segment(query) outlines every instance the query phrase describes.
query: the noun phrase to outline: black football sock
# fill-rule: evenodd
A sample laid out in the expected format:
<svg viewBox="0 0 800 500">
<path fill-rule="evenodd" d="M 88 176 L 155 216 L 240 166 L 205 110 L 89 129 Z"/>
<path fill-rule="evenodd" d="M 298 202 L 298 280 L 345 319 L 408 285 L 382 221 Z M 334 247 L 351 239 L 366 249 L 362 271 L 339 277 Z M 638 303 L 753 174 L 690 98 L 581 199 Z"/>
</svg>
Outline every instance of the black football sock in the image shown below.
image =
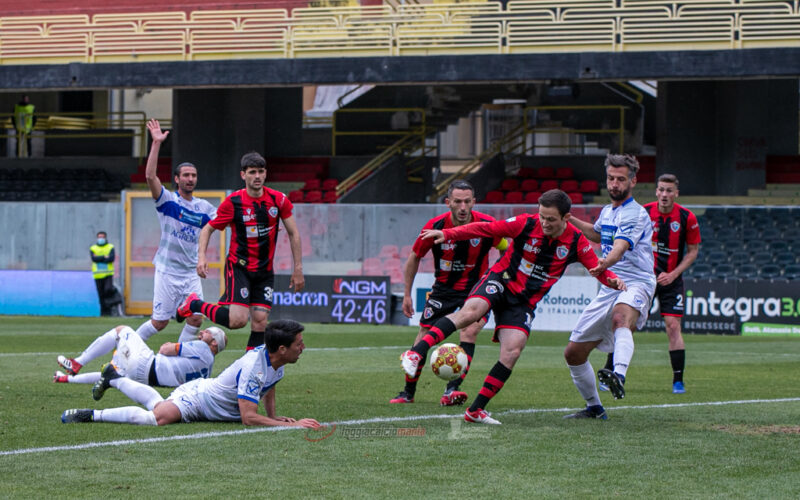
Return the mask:
<svg viewBox="0 0 800 500">
<path fill-rule="evenodd" d="M 197 300 L 191 302 L 190 309 L 194 312 L 200 312 L 215 323 L 226 328 L 230 328 L 229 323 L 229 309 L 226 307 Z"/>
<path fill-rule="evenodd" d="M 683 375 L 685 368 L 685 348 L 680 350 L 673 350 L 669 351 L 669 355 L 673 371 L 673 383 L 678 382 L 683 382 Z"/>
<path fill-rule="evenodd" d="M 448 317 L 443 317 L 436 321 L 427 334 L 411 349 L 421 355 L 423 359 L 427 356 L 429 349 L 435 345 L 441 342 L 453 333 L 456 329 L 455 325 Z"/>
<path fill-rule="evenodd" d="M 485 378 L 483 386 L 480 390 L 478 395 L 470 407 L 468 411 L 473 412 L 479 409 L 484 409 L 488 403 L 502 388 L 510 376 L 513 371 L 498 361 L 493 367 Z"/>
<path fill-rule="evenodd" d="M 265 331 L 251 331 L 250 337 L 249 337 L 247 345 L 246 350 L 250 350 L 260 345 L 265 343 Z"/>
<path fill-rule="evenodd" d="M 425 364 L 425 359 L 423 356 L 423 359 L 418 366 L 416 373 L 414 377 L 409 377 L 406 373 L 405 379 L 406 381 L 404 391 L 409 398 L 413 398 L 415 394 L 417 383 L 423 368 Z"/>
<path fill-rule="evenodd" d="M 462 375 L 458 378 L 454 380 L 449 382 L 446 388 L 446 391 L 457 390 L 460 386 L 467 374 L 472 361 L 475 349 L 475 344 L 468 342 L 460 342 L 460 346 L 464 350 L 466 354 L 468 359 L 468 363 Z"/>
</svg>

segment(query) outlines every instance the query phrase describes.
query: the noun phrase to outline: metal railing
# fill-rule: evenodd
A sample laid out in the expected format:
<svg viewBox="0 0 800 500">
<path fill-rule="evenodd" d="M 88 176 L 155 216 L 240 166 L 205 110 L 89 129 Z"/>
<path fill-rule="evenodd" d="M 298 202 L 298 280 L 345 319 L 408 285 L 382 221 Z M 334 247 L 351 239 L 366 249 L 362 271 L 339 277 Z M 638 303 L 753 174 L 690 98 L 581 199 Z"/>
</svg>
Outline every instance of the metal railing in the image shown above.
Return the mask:
<svg viewBox="0 0 800 500">
<path fill-rule="evenodd" d="M 730 49 L 800 46 L 800 3 L 796 0 L 708 0 L 692 2 L 653 0 L 512 0 L 504 4 L 496 1 L 456 3 L 388 3 L 383 5 L 297 8 L 290 15 L 286 9 L 238 10 L 77 15 L 0 17 L 0 64 L 62 64 L 72 62 L 125 62 L 243 58 L 270 58 L 396 56 L 435 54 L 499 54 L 556 52 Z"/>
<path fill-rule="evenodd" d="M 142 111 L 134 111 L 116 112 L 112 111 L 104 114 L 88 112 L 61 112 L 57 113 L 37 112 L 32 114 L 35 119 L 33 130 L 33 137 L 37 140 L 75 139 L 88 138 L 139 138 L 138 150 L 131 155 L 141 159 L 146 156 L 147 140 L 147 133 L 146 129 L 147 115 Z M 0 139 L 5 140 L 16 135 L 7 131 L 14 129 L 13 120 L 13 113 L 0 113 Z M 161 119 L 160 122 L 164 128 L 171 128 L 171 119 Z"/>
</svg>

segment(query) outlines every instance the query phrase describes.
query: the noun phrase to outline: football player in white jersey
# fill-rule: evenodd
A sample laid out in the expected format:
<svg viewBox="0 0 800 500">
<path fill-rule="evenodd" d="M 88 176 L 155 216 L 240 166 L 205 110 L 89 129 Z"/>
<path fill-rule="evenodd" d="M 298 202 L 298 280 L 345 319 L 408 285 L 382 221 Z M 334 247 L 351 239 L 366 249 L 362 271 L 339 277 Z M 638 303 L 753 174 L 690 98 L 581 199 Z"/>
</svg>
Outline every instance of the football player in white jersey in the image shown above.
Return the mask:
<svg viewBox="0 0 800 500">
<path fill-rule="evenodd" d="M 311 418 L 295 419 L 277 415 L 275 405 L 275 386 L 283 377 L 285 364 L 296 363 L 304 349 L 302 334 L 304 327 L 299 323 L 289 320 L 279 320 L 268 324 L 265 334 L 266 343 L 247 352 L 215 378 L 194 380 L 177 387 L 165 401 L 154 388 L 125 378 L 118 379 L 118 388 L 129 397 L 147 409 L 134 406 L 101 410 L 75 409 L 65 411 L 61 418 L 63 423 L 94 422 L 108 422 L 144 425 L 164 425 L 181 422 L 208 421 L 234 421 L 250 426 L 287 426 L 311 428 L 320 428 L 320 423 Z M 257 413 L 259 400 L 263 401 L 266 416 Z"/>
<path fill-rule="evenodd" d="M 587 408 L 565 418 L 608 418 L 600 401 L 593 369 L 588 359 L 590 352 L 596 348 L 604 352 L 614 352 L 614 370 L 602 369 L 597 374 L 600 382 L 608 386 L 616 400 L 623 398 L 625 377 L 634 351 L 633 332 L 644 325 L 656 287 L 656 278 L 653 271 L 652 224 L 646 210 L 633 199 L 632 194 L 639 168 L 638 160 L 633 155 L 609 154 L 605 161 L 607 189 L 612 202 L 604 207 L 594 225 L 571 217 L 571 222 L 580 229 L 589 240 L 601 244 L 602 256 L 597 266 L 589 272 L 594 276 L 608 268 L 625 281 L 628 290 L 620 291 L 603 286 L 596 297 L 584 310 L 572 332 L 564 354 L 574 383 L 587 404 Z"/>
<path fill-rule="evenodd" d="M 114 351 L 111 363 L 104 365 L 101 372 L 84 373 L 71 375 L 56 370 L 52 381 L 58 383 L 71 383 L 94 384 L 93 395 L 96 400 L 100 399 L 107 388 L 116 384 L 111 380 L 121 376 L 152 386 L 174 387 L 197 378 L 208 378 L 212 372 L 215 356 L 225 348 L 227 341 L 225 334 L 220 328 L 213 327 L 200 331 L 194 339 L 177 343 L 168 342 L 161 345 L 158 353 L 154 353 L 130 327 L 121 325 L 108 331 L 94 340 L 78 358 L 85 363 Z M 64 356 L 59 356 L 60 364 Z"/>
<path fill-rule="evenodd" d="M 191 163 L 186 162 L 178 165 L 174 173 L 175 192 L 166 190 L 157 176 L 157 165 L 160 146 L 169 135 L 169 131 L 162 131 L 157 120 L 152 119 L 146 124 L 152 138 L 152 143 L 146 166 L 146 180 L 155 204 L 161 228 L 159 247 L 153 260 L 155 267 L 153 309 L 152 318 L 137 329 L 139 336 L 145 340 L 165 327 L 177 308 L 192 291 L 202 298 L 202 284 L 195 271 L 197 263 L 198 241 L 200 231 L 205 224 L 216 216 L 216 208 L 208 201 L 192 196 L 197 183 L 197 168 Z M 194 337 L 202 322 L 202 315 L 196 314 L 189 318 L 181 333 L 180 339 Z"/>
</svg>

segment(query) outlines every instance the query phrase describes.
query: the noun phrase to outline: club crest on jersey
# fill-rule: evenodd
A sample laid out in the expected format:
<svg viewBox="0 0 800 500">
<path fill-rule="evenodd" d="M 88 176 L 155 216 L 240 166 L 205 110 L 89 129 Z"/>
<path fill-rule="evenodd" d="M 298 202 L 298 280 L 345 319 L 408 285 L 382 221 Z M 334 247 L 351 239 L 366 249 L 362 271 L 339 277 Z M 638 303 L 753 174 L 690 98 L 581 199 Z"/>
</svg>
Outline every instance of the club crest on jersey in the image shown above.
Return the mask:
<svg viewBox="0 0 800 500">
<path fill-rule="evenodd" d="M 470 239 L 470 244 L 474 247 L 476 247 L 480 245 L 481 239 L 479 238 L 472 238 L 474 239 Z"/>
<path fill-rule="evenodd" d="M 244 287 L 240 289 L 240 294 L 242 297 L 243 298 L 247 298 L 249 295 L 249 290 L 245 287 Z"/>
<path fill-rule="evenodd" d="M 678 232 L 680 229 L 680 223 L 676 221 L 673 221 L 670 225 L 670 229 L 674 232 Z"/>
<path fill-rule="evenodd" d="M 430 307 L 426 307 L 423 312 L 423 317 L 426 319 L 430 319 L 433 315 L 433 311 Z"/>
<path fill-rule="evenodd" d="M 442 305 L 442 303 L 436 300 L 429 300 L 429 305 L 438 309 L 441 309 Z"/>
<path fill-rule="evenodd" d="M 568 256 L 568 251 L 567 247 L 562 245 L 563 246 L 558 246 L 556 249 L 556 254 L 557 258 L 562 259 L 566 258 L 567 254 Z"/>
<path fill-rule="evenodd" d="M 278 213 L 278 208 L 274 206 L 272 207 L 270 207 L 268 211 L 269 216 L 274 218 L 277 217 Z"/>
</svg>

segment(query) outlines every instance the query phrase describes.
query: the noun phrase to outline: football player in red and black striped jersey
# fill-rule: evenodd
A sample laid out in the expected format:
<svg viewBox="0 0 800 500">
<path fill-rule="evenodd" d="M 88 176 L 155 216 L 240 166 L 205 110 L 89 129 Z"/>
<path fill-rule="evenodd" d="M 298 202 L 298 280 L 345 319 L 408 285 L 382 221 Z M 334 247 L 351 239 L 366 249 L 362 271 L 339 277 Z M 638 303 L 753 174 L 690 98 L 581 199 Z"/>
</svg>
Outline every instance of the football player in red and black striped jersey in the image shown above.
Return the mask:
<svg viewBox="0 0 800 500">
<path fill-rule="evenodd" d="M 434 255 L 435 282 L 425 304 L 420 321 L 420 329 L 414 343 L 419 342 L 438 319 L 455 311 L 464 304 L 471 289 L 488 268 L 488 255 L 493 246 L 502 251 L 508 246 L 502 237 L 478 237 L 467 240 L 435 243 L 430 239 L 423 239 L 420 235 L 415 241 L 404 268 L 405 290 L 403 304 L 403 313 L 412 318 L 414 311 L 411 290 L 421 260 L 430 250 Z M 458 180 L 450 184 L 445 202 L 451 210 L 426 222 L 423 230 L 435 229 L 442 230 L 476 222 L 493 222 L 494 217 L 472 210 L 475 203 L 474 188 L 468 181 Z M 465 351 L 470 362 L 474 354 L 476 337 L 486 322 L 485 317 L 461 329 L 460 345 Z M 458 390 L 467 372 L 448 384 L 440 401 L 443 406 L 460 405 L 467 399 L 467 393 Z M 413 403 L 418 379 L 424 364 L 424 359 L 419 365 L 415 376 L 406 375 L 406 386 L 390 403 Z"/>
<path fill-rule="evenodd" d="M 556 189 L 548 191 L 539 199 L 539 214 L 522 214 L 503 221 L 487 223 L 475 223 L 451 229 L 424 231 L 423 238 L 432 238 L 436 243 L 479 237 L 508 237 L 513 240 L 504 255 L 480 280 L 461 309 L 438 320 L 420 342 L 402 355 L 402 365 L 407 374 L 415 373 L 417 366 L 431 347 L 442 341 L 454 331 L 478 320 L 491 309 L 495 315 L 496 326 L 493 340 L 500 342 L 500 357 L 485 379 L 479 394 L 464 414 L 467 422 L 500 424 L 484 410 L 490 400 L 505 384 L 528 339 L 536 305 L 564 273 L 568 264 L 579 261 L 586 269 L 594 269 L 599 262 L 589 242 L 578 229 L 569 222 L 571 203 L 565 192 Z M 604 270 L 596 276 L 601 283 L 616 289 L 625 289 L 625 284 L 612 271 Z"/>
<path fill-rule="evenodd" d="M 284 194 L 265 186 L 266 174 L 266 160 L 255 151 L 244 155 L 241 160 L 241 177 L 245 183 L 245 188 L 231 193 L 219 206 L 216 217 L 202 229 L 199 239 L 197 273 L 204 279 L 208 274 L 208 265 L 205 254 L 210 237 L 213 231 L 231 227 L 230 245 L 225 267 L 225 291 L 218 304 L 205 303 L 192 293 L 178 309 L 176 318 L 180 321 L 194 312 L 200 312 L 214 322 L 228 328 L 242 328 L 251 320 L 251 335 L 248 341 L 248 350 L 265 342 L 264 333 L 272 304 L 274 284 L 273 259 L 277 243 L 278 224 L 282 221 L 288 235 L 294 266 L 289 285 L 296 293 L 303 290 L 305 282 L 302 270 L 301 238 L 293 213 L 293 204 Z"/>
</svg>

